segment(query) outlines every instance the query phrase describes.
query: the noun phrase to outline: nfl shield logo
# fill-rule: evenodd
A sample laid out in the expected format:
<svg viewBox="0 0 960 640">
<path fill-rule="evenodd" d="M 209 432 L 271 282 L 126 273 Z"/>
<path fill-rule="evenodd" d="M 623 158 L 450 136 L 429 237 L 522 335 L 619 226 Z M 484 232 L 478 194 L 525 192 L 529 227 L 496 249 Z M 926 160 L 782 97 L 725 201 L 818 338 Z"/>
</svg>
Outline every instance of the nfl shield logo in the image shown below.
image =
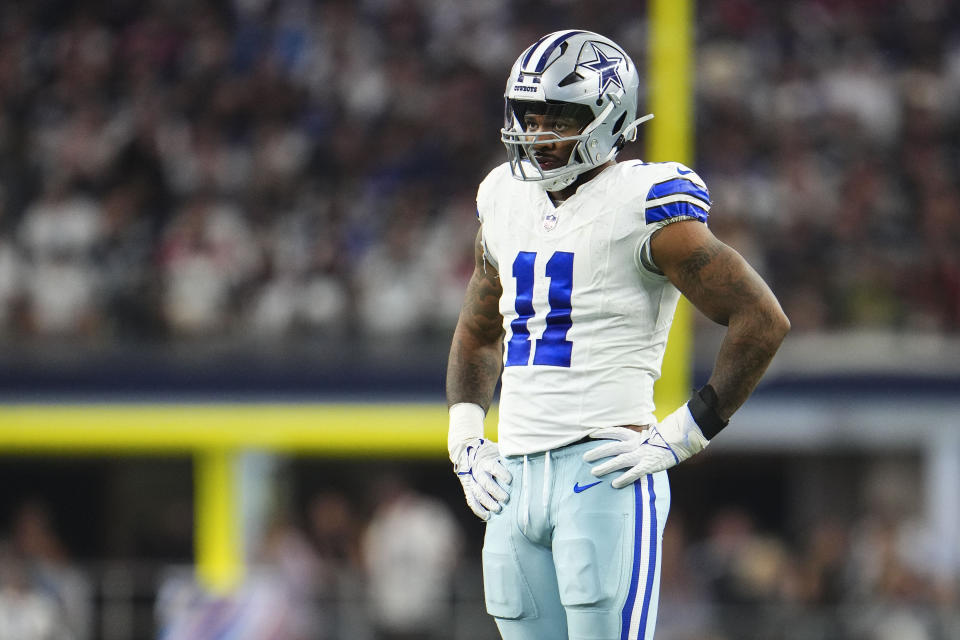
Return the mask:
<svg viewBox="0 0 960 640">
<path fill-rule="evenodd" d="M 549 212 L 544 216 L 543 225 L 546 230 L 551 230 L 557 226 L 558 218 L 555 212 Z"/>
</svg>

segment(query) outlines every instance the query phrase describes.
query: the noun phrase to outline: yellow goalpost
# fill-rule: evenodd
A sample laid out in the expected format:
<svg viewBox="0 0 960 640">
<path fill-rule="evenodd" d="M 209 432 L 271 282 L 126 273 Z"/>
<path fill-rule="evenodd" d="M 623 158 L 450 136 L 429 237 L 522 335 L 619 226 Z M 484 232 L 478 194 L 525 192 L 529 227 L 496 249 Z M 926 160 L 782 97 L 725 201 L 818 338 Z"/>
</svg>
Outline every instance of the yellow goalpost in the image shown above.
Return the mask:
<svg viewBox="0 0 960 640">
<path fill-rule="evenodd" d="M 441 458 L 446 455 L 446 408 L 444 404 L 288 404 L 284 403 L 216 404 L 169 404 L 0 404 L 0 455 L 44 454 L 67 455 L 107 454 L 124 455 L 180 453 L 194 457 L 195 481 L 195 560 L 199 580 L 210 590 L 220 593 L 228 592 L 243 579 L 245 559 L 240 523 L 237 469 L 238 454 L 248 449 L 336 456 Z"/>
<path fill-rule="evenodd" d="M 649 35 L 648 64 L 649 110 L 655 114 L 648 131 L 647 159 L 651 161 L 678 161 L 688 165 L 692 162 L 693 150 L 692 116 L 693 90 L 692 67 L 694 51 L 693 34 L 693 0 L 649 0 Z M 662 375 L 655 388 L 655 401 L 658 417 L 662 418 L 688 399 L 692 383 L 691 368 L 693 349 L 692 313 L 690 304 L 681 296 L 670 335 L 662 369 Z"/>
</svg>

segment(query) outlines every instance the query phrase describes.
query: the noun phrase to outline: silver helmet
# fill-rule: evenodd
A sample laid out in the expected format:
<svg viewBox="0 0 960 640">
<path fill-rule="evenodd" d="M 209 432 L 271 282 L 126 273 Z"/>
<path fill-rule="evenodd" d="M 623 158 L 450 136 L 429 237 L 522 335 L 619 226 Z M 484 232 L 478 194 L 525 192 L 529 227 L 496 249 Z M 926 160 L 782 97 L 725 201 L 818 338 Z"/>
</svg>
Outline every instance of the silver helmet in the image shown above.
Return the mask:
<svg viewBox="0 0 960 640">
<path fill-rule="evenodd" d="M 573 183 L 577 176 L 614 158 L 625 143 L 636 139 L 637 125 L 653 116 L 637 117 L 639 75 L 633 62 L 621 47 L 603 35 L 581 30 L 563 30 L 546 35 L 525 50 L 514 63 L 505 88 L 505 123 L 500 136 L 506 147 L 513 176 L 520 180 L 540 183 L 548 191 L 560 190 Z M 582 127 L 578 134 L 564 137 L 554 131 L 525 132 L 524 117 L 528 113 L 575 117 Z M 535 156 L 533 146 L 573 140 L 577 141 L 566 164 L 557 168 L 543 169 Z"/>
</svg>

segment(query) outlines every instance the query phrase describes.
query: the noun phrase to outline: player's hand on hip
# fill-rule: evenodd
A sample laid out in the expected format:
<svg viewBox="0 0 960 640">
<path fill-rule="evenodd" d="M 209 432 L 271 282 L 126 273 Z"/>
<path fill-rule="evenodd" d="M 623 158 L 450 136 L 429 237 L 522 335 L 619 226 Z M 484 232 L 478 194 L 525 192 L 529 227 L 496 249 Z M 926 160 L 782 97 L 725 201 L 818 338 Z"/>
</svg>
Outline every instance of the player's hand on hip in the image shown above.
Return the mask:
<svg viewBox="0 0 960 640">
<path fill-rule="evenodd" d="M 589 435 L 593 438 L 612 441 L 593 448 L 583 455 L 583 460 L 590 464 L 606 458 L 611 458 L 592 467 L 591 472 L 594 476 L 601 477 L 618 470 L 626 470 L 611 481 L 612 486 L 619 489 L 629 485 L 646 475 L 670 468 L 696 454 L 709 444 L 685 404 L 658 423 L 639 431 L 626 427 L 613 427 L 598 429 Z"/>
<path fill-rule="evenodd" d="M 454 468 L 462 485 L 468 506 L 480 518 L 485 521 L 489 519 L 492 513 L 499 513 L 509 498 L 508 488 L 513 475 L 501 464 L 498 443 L 482 438 L 476 438 L 464 444 L 454 462 Z"/>
</svg>

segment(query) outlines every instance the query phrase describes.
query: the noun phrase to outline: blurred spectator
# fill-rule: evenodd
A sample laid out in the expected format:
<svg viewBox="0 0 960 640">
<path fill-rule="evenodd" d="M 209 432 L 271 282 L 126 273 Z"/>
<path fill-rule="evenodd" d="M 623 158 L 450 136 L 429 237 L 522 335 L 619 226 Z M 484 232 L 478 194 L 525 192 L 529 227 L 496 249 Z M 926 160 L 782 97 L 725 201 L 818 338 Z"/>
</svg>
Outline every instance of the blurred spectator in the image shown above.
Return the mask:
<svg viewBox="0 0 960 640">
<path fill-rule="evenodd" d="M 0 546 L 0 640 L 70 640 L 75 637 L 65 626 L 62 617 L 62 613 L 54 597 L 37 588 L 31 583 L 24 561 L 5 547 Z"/>
<path fill-rule="evenodd" d="M 154 244 L 153 222 L 145 214 L 144 192 L 133 184 L 123 184 L 115 187 L 105 194 L 103 201 L 103 234 L 94 250 L 94 259 L 102 278 L 102 295 L 106 316 L 105 320 L 110 326 L 110 333 L 121 338 L 143 338 L 155 336 L 159 331 L 158 304 L 158 288 L 151 266 L 155 249 Z"/>
<path fill-rule="evenodd" d="M 101 276 L 93 261 L 94 249 L 100 241 L 102 230 L 101 212 L 98 202 L 76 190 L 65 176 L 51 179 L 42 198 L 27 209 L 19 230 L 19 240 L 27 259 L 26 276 L 23 283 L 26 305 L 27 322 L 31 332 L 40 335 L 82 336 L 96 331 L 102 319 L 99 297 Z"/>
<path fill-rule="evenodd" d="M 2 202 L 2 193 L 0 193 L 0 334 L 12 334 L 17 330 L 19 309 L 21 305 L 22 285 L 22 273 L 25 267 L 20 248 L 13 237 L 10 228 L 8 216 Z"/>
<path fill-rule="evenodd" d="M 306 534 L 288 518 L 276 518 L 266 533 L 260 552 L 255 559 L 255 565 L 260 571 L 269 570 L 285 587 L 285 598 L 288 611 L 283 624 L 292 638 L 321 638 L 325 622 L 319 617 L 316 605 L 319 582 L 323 575 L 322 562 Z"/>
<path fill-rule="evenodd" d="M 318 559 L 318 571 L 315 577 L 315 597 L 319 600 L 318 614 L 320 622 L 315 631 L 315 637 L 319 640 L 337 640 L 352 623 L 352 612 L 346 607 L 337 603 L 342 599 L 362 599 L 361 573 L 362 569 L 361 548 L 362 523 L 355 504 L 344 493 L 331 489 L 325 489 L 311 497 L 306 507 L 307 537 Z"/>
<path fill-rule="evenodd" d="M 446 637 L 443 632 L 450 606 L 450 596 L 453 573 L 459 558 L 461 534 L 447 506 L 435 498 L 417 493 L 400 477 L 391 475 L 382 477 L 376 488 L 377 505 L 363 538 L 363 555 L 368 576 L 370 609 L 381 640 L 424 640 Z"/>
<path fill-rule="evenodd" d="M 57 630 L 49 637 L 83 640 L 91 637 L 92 627 L 93 591 L 89 578 L 72 563 L 66 549 L 55 530 L 50 511 L 43 502 L 30 501 L 23 504 L 14 515 L 11 528 L 11 588 L 10 597 L 17 592 L 27 598 L 27 604 L 35 609 L 38 617 L 47 607 L 47 603 L 51 603 L 54 609 L 52 619 Z"/>
<path fill-rule="evenodd" d="M 427 231 L 422 209 L 423 199 L 410 193 L 393 212 L 386 227 L 384 243 L 369 250 L 360 260 L 357 269 L 357 283 L 359 292 L 358 311 L 360 325 L 365 333 L 374 336 L 410 335 L 433 323 L 436 313 L 434 307 L 434 286 L 429 258 L 424 250 Z"/>
<path fill-rule="evenodd" d="M 310 539 L 320 558 L 322 563 L 329 565 L 334 569 L 359 569 L 361 565 L 360 541 L 362 526 L 359 517 L 347 496 L 340 492 L 332 490 L 325 490 L 312 497 L 307 507 L 308 529 Z"/>
<path fill-rule="evenodd" d="M 225 201 L 204 195 L 198 195 L 189 200 L 167 228 L 160 250 L 160 260 L 163 270 L 163 308 L 166 321 L 174 331 L 183 335 L 211 335 L 228 330 L 234 314 L 235 293 L 256 268 L 260 259 L 259 252 L 245 220 L 237 209 Z"/>
</svg>

